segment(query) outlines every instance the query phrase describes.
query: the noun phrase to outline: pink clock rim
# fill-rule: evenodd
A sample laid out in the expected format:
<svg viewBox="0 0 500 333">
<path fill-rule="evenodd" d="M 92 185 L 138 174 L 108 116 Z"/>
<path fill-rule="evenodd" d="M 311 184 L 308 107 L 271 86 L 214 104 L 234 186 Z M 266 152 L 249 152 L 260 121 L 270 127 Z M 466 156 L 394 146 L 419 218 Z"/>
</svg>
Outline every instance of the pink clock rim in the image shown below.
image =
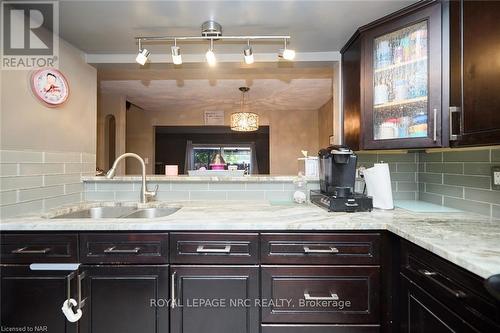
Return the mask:
<svg viewBox="0 0 500 333">
<path fill-rule="evenodd" d="M 69 83 L 65 75 L 59 70 L 55 68 L 48 67 L 44 67 L 36 70 L 32 72 L 30 83 L 32 91 L 39 101 L 40 101 L 49 107 L 57 107 L 63 105 L 67 100 L 70 94 L 70 90 Z M 54 103 L 49 102 L 43 99 L 39 94 L 36 87 L 35 82 L 35 77 L 40 73 L 48 70 L 52 71 L 54 72 L 62 78 L 66 87 L 67 92 L 64 97 L 60 102 Z"/>
</svg>

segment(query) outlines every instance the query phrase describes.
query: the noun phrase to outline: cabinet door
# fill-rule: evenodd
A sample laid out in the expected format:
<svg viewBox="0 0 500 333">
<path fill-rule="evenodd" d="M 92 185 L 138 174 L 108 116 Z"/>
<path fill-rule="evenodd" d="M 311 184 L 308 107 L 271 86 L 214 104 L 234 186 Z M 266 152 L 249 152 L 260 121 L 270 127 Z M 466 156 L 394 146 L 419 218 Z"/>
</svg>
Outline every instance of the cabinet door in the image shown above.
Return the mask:
<svg viewBox="0 0 500 333">
<path fill-rule="evenodd" d="M 450 1 L 451 92 L 450 105 L 461 108 L 460 117 L 453 117 L 454 125 L 454 134 L 458 135 L 457 141 L 453 144 L 462 145 L 500 144 L 500 78 L 500 68 L 498 42 L 500 38 L 500 1 L 465 1 Z"/>
<path fill-rule="evenodd" d="M 405 277 L 401 276 L 401 331 L 412 333 L 424 333 L 431 332 L 435 333 L 456 332 L 479 332 L 470 326 L 454 313 L 427 293 Z"/>
<path fill-rule="evenodd" d="M 15 331 L 16 327 L 20 331 L 60 333 L 76 333 L 78 324 L 68 322 L 60 309 L 67 298 L 67 289 L 68 275 L 70 275 L 72 297 L 76 299 L 76 274 L 65 271 L 31 271 L 28 265 L 19 265 L 13 266 L 5 265 L 0 267 L 1 285 L 0 290 L 1 306 L 1 316 L 0 321 L 1 331 Z"/>
<path fill-rule="evenodd" d="M 171 308 L 171 333 L 259 333 L 259 308 L 254 305 L 259 296 L 258 266 L 171 266 L 171 278 L 172 298 L 176 300 L 176 305 Z M 239 300 L 249 300 L 249 304 L 238 303 Z"/>
<path fill-rule="evenodd" d="M 383 24 L 366 32 L 363 49 L 364 77 L 364 105 L 363 109 L 364 133 L 364 148 L 369 149 L 394 148 L 408 148 L 441 146 L 441 9 L 441 3 L 435 3 L 419 10 Z"/>
<path fill-rule="evenodd" d="M 142 266 L 133 266 L 118 265 L 114 266 L 81 266 L 81 270 L 85 273 L 82 293 L 85 300 L 84 314 L 81 321 L 81 333 L 108 333 L 112 332 L 129 333 L 160 333 L 168 332 L 168 306 L 166 302 L 168 298 L 168 265 Z"/>
</svg>

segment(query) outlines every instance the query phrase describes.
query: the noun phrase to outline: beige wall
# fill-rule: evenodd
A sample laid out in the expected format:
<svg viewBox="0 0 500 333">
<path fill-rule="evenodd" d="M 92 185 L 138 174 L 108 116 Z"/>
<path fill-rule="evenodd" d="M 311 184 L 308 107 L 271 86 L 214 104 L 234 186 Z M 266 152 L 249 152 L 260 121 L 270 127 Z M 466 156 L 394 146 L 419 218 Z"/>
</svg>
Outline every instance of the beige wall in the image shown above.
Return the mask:
<svg viewBox="0 0 500 333">
<path fill-rule="evenodd" d="M 106 171 L 111 168 L 108 158 L 107 132 L 106 121 L 107 116 L 111 115 L 115 117 L 116 130 L 115 133 L 115 158 L 126 152 L 126 142 L 125 138 L 126 134 L 126 101 L 125 96 L 99 93 L 98 97 L 97 138 L 97 144 L 99 148 L 97 151 L 97 166 L 101 169 Z M 117 175 L 123 175 L 125 172 L 125 164 L 121 163 L 117 168 Z"/>
<path fill-rule="evenodd" d="M 330 145 L 329 138 L 333 133 L 333 119 L 334 115 L 333 104 L 333 98 L 326 103 L 318 110 L 318 139 L 319 147 L 322 148 L 328 147 Z"/>
<path fill-rule="evenodd" d="M 264 112 L 252 110 L 260 115 L 260 124 L 270 126 L 270 174 L 295 174 L 299 171 L 297 158 L 301 156 L 301 150 L 307 150 L 315 154 L 318 150 L 318 110 L 275 110 Z M 150 161 L 147 167 L 148 173 L 153 173 L 154 167 L 154 126 L 195 126 L 204 124 L 204 110 L 200 109 L 174 110 L 167 110 L 160 112 L 132 109 L 127 112 L 127 151 L 137 153 Z M 234 104 L 215 106 L 209 110 L 225 110 L 225 124 L 229 125 L 230 114 L 234 111 Z M 127 165 L 127 174 L 136 174 L 140 172 L 137 164 L 130 161 Z"/>
<path fill-rule="evenodd" d="M 67 78 L 70 88 L 70 95 L 67 101 L 63 106 L 56 108 L 50 108 L 45 106 L 32 95 L 29 80 L 31 72 L 18 70 L 6 71 L 2 70 L 1 101 L 1 138 L 0 149 L 19 150 L 58 151 L 96 153 L 96 100 L 97 86 L 96 70 L 85 62 L 83 53 L 64 41 L 60 39 L 60 69 Z"/>
</svg>

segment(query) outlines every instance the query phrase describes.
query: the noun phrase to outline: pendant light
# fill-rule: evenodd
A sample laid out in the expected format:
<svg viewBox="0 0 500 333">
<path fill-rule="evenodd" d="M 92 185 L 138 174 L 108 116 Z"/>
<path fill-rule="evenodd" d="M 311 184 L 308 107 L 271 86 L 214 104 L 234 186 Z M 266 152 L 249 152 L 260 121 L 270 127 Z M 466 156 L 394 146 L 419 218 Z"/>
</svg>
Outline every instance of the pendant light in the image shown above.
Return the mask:
<svg viewBox="0 0 500 333">
<path fill-rule="evenodd" d="M 259 126 L 259 116 L 255 113 L 249 112 L 248 104 L 246 101 L 245 94 L 251 89 L 248 87 L 240 87 L 239 89 L 242 93 L 240 105 L 240 111 L 231 114 L 230 124 L 231 130 L 235 131 L 244 132 L 249 132 L 258 130 Z"/>
</svg>

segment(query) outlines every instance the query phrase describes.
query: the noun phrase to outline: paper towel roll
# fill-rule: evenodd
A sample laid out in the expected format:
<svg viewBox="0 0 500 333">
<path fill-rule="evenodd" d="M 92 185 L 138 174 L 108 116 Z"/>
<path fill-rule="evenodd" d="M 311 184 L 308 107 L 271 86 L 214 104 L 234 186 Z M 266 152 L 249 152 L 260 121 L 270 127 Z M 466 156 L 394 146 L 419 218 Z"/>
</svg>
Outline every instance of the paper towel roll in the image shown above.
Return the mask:
<svg viewBox="0 0 500 333">
<path fill-rule="evenodd" d="M 371 168 L 365 169 L 363 173 L 366 185 L 367 191 L 368 196 L 371 196 L 373 200 L 373 207 L 383 209 L 393 209 L 394 207 L 392 193 L 392 188 L 389 167 L 387 163 L 377 163 Z"/>
</svg>

